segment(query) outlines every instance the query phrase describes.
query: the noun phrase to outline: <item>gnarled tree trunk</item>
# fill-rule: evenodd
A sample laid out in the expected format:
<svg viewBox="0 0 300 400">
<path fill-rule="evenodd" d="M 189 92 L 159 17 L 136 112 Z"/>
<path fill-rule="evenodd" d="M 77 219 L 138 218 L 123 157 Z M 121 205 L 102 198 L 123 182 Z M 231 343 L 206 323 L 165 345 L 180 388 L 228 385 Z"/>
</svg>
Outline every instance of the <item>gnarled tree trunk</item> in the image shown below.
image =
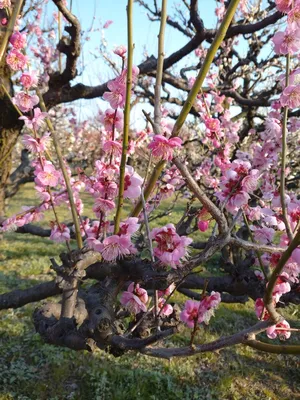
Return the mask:
<svg viewBox="0 0 300 400">
<path fill-rule="evenodd" d="M 0 85 L 0 217 L 4 215 L 5 211 L 5 187 L 11 171 L 13 150 L 21 130 L 22 126 L 22 122 L 18 120 L 19 115 L 18 114 L 4 90 Z M 11 96 L 13 95 L 13 91 L 10 72 L 7 66 L 5 66 L 5 58 L 0 65 L 0 82 L 6 89 Z"/>
</svg>

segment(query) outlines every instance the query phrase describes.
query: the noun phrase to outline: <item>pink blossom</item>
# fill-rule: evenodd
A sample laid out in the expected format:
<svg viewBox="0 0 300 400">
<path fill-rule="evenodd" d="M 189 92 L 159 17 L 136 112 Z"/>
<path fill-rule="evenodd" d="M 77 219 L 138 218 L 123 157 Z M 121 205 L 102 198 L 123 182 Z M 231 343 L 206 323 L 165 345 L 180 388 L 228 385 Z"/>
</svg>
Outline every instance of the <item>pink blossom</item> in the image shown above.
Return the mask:
<svg viewBox="0 0 300 400">
<path fill-rule="evenodd" d="M 147 307 L 146 304 L 148 301 L 148 295 L 146 290 L 141 288 L 140 288 L 138 284 L 135 286 L 133 281 L 129 286 L 127 291 L 124 291 L 121 296 L 120 301 L 123 306 L 128 309 L 131 313 L 136 314 L 147 311 Z"/>
<path fill-rule="evenodd" d="M 172 314 L 173 312 L 173 307 L 169 304 L 167 304 L 165 299 L 161 298 L 158 301 L 158 308 L 161 315 L 168 316 Z"/>
<path fill-rule="evenodd" d="M 179 147 L 181 147 L 182 141 L 179 137 L 175 137 L 168 139 L 165 137 L 161 135 L 155 135 L 152 142 L 148 145 L 148 148 L 153 151 L 152 152 L 153 156 L 162 158 L 163 159 L 167 161 L 168 161 L 172 160 L 174 148 Z"/>
<path fill-rule="evenodd" d="M 99 241 L 101 240 L 96 239 L 96 237 L 95 237 L 89 236 L 91 237 L 86 238 L 85 243 L 86 241 L 87 246 L 95 251 L 100 252 L 103 248 L 103 244 Z"/>
<path fill-rule="evenodd" d="M 38 194 L 42 201 L 48 204 L 47 202 L 49 201 L 51 197 L 48 190 L 44 187 L 37 185 L 36 184 L 35 189 L 38 193 Z"/>
<path fill-rule="evenodd" d="M 97 198 L 93 207 L 93 210 L 96 216 L 99 218 L 101 212 L 106 214 L 115 208 L 115 204 L 114 201 L 108 199 L 102 198 Z"/>
<path fill-rule="evenodd" d="M 112 20 L 108 20 L 104 23 L 103 28 L 106 29 L 114 22 Z"/>
<path fill-rule="evenodd" d="M 123 58 L 125 58 L 125 54 L 127 53 L 127 49 L 126 46 L 122 45 L 121 45 L 117 47 L 116 47 L 113 52 L 117 55 Z"/>
<path fill-rule="evenodd" d="M 109 140 L 105 142 L 103 146 L 103 151 L 114 157 L 120 157 L 122 153 L 122 146 L 119 142 L 111 140 Z"/>
<path fill-rule="evenodd" d="M 226 207 L 230 212 L 235 213 L 238 209 L 247 204 L 250 199 L 250 196 L 245 191 L 241 191 L 237 193 L 232 195 L 228 201 L 226 205 Z"/>
<path fill-rule="evenodd" d="M 275 233 L 275 231 L 273 228 L 263 227 L 257 227 L 255 226 L 250 229 L 253 231 L 254 231 L 254 240 L 262 244 L 268 244 L 272 243 L 273 238 Z"/>
<path fill-rule="evenodd" d="M 193 86 L 196 80 L 196 78 L 194 77 L 190 77 L 188 80 L 188 87 L 190 90 Z M 198 54 L 196 52 L 198 49 L 196 49 L 195 52 L 196 56 L 198 56 Z"/>
<path fill-rule="evenodd" d="M 218 19 L 221 20 L 224 16 L 226 12 L 226 9 L 224 4 L 221 4 L 220 7 L 215 8 L 215 13 Z"/>
<path fill-rule="evenodd" d="M 300 105 L 300 85 L 291 85 L 287 87 L 286 87 L 281 95 L 280 100 L 282 106 L 286 106 L 292 109 L 294 108 L 298 108 Z"/>
<path fill-rule="evenodd" d="M 231 165 L 227 165 L 224 170 L 223 175 L 221 178 L 220 186 L 223 192 L 217 192 L 216 194 L 219 199 L 226 202 L 226 207 L 230 212 L 235 213 L 240 207 L 245 206 L 248 202 L 250 198 L 249 193 L 251 193 L 256 189 L 258 181 L 259 171 L 254 169 L 250 171 L 251 165 L 249 162 L 237 159 L 233 161 Z"/>
<path fill-rule="evenodd" d="M 289 332 L 290 327 L 289 323 L 286 321 L 284 320 L 280 322 L 279 323 L 268 328 L 266 331 L 267 336 L 271 339 L 275 339 L 278 336 L 280 340 L 285 340 L 290 338 L 291 334 L 290 330 Z"/>
<path fill-rule="evenodd" d="M 23 143 L 25 148 L 34 153 L 42 153 L 46 150 L 50 140 L 50 134 L 51 133 L 47 132 L 41 137 L 43 138 L 35 138 L 27 134 L 23 135 L 22 140 Z"/>
<path fill-rule="evenodd" d="M 132 80 L 134 84 L 136 83 L 138 76 L 140 72 L 139 68 L 135 65 L 133 65 L 132 68 Z M 123 70 L 120 77 L 119 78 L 125 87 L 126 84 L 127 76 L 127 68 L 123 68 L 125 69 Z"/>
<path fill-rule="evenodd" d="M 204 206 L 198 214 L 198 220 L 197 225 L 199 229 L 201 232 L 205 232 L 209 227 L 211 216 L 210 214 Z"/>
<path fill-rule="evenodd" d="M 213 132 L 219 132 L 220 128 L 220 121 L 218 119 L 214 118 L 206 118 L 205 120 L 205 124 L 206 128 Z"/>
<path fill-rule="evenodd" d="M 26 45 L 26 38 L 27 34 L 25 33 L 21 33 L 17 31 L 12 34 L 10 38 L 10 42 L 15 49 L 19 50 L 23 49 Z"/>
<path fill-rule="evenodd" d="M 25 112 L 27 112 L 34 108 L 33 107 L 39 103 L 39 97 L 36 95 L 30 95 L 25 92 L 22 91 L 18 93 L 13 97 L 13 101 L 20 110 L 20 111 Z"/>
<path fill-rule="evenodd" d="M 292 260 L 296 262 L 300 267 L 300 249 L 299 247 L 295 249 L 292 253 Z"/>
<path fill-rule="evenodd" d="M 269 315 L 265 307 L 264 302 L 262 298 L 257 298 L 255 302 L 255 312 L 258 319 L 263 320 L 268 320 L 270 316 Z"/>
<path fill-rule="evenodd" d="M 282 32 L 277 32 L 272 39 L 274 44 L 274 49 L 277 54 L 282 54 L 284 55 L 297 53 L 300 48 L 300 29 L 296 29 L 294 30 L 287 28 L 286 31 Z"/>
<path fill-rule="evenodd" d="M 288 274 L 290 281 L 295 282 L 299 282 L 298 278 L 300 273 L 300 263 L 294 262 L 293 263 L 293 258 L 294 257 L 290 258 L 289 262 L 287 262 L 284 268 L 284 272 L 285 272 Z"/>
<path fill-rule="evenodd" d="M 0 9 L 8 8 L 11 7 L 11 0 L 0 0 Z"/>
<path fill-rule="evenodd" d="M 37 131 L 40 126 L 42 125 L 43 121 L 48 115 L 46 112 L 41 112 L 40 108 L 36 107 L 33 111 L 34 113 L 33 117 L 22 116 L 18 118 L 20 119 L 18 120 L 24 120 L 26 128 L 33 129 L 33 130 Z"/>
<path fill-rule="evenodd" d="M 41 170 L 36 170 L 35 173 L 37 172 L 35 180 L 38 185 L 45 186 L 49 186 L 53 187 L 57 186 L 60 177 L 60 173 L 55 168 L 51 162 L 47 162 L 47 164 L 45 164 Z"/>
<path fill-rule="evenodd" d="M 258 183 L 258 179 L 260 174 L 259 170 L 255 169 L 252 169 L 248 175 L 244 178 L 243 178 L 241 182 L 242 190 L 248 193 L 253 193 L 257 187 Z"/>
<path fill-rule="evenodd" d="M 287 273 L 286 272 L 282 272 L 280 276 L 278 276 L 272 295 L 274 299 L 275 302 L 277 303 L 282 295 L 291 291 L 291 287 L 289 283 L 287 281 L 289 277 Z"/>
<path fill-rule="evenodd" d="M 264 281 L 265 278 L 263 273 L 259 270 L 255 270 L 254 273 L 255 275 L 259 281 Z"/>
<path fill-rule="evenodd" d="M 101 115 L 100 120 L 104 125 L 105 129 L 110 132 L 114 130 L 112 129 L 114 128 L 118 130 L 122 130 L 123 128 L 123 112 L 120 110 L 110 109 L 108 109 Z"/>
<path fill-rule="evenodd" d="M 134 284 L 134 282 L 133 282 L 129 285 L 128 290 L 130 292 L 132 292 L 136 294 L 144 304 L 147 304 L 148 300 L 148 294 L 146 290 L 142 288 L 141 288 L 139 284 Z"/>
<path fill-rule="evenodd" d="M 28 57 L 26 56 L 16 49 L 12 49 L 7 56 L 6 59 L 7 64 L 9 65 L 11 69 L 15 71 L 22 70 L 25 68 L 28 62 Z"/>
<path fill-rule="evenodd" d="M 70 239 L 70 231 L 68 227 L 64 224 L 60 224 L 60 226 L 59 226 L 56 224 L 54 224 L 51 231 L 50 239 L 54 241 L 59 243 L 60 242 L 69 241 Z"/>
<path fill-rule="evenodd" d="M 187 250 L 186 248 L 193 240 L 185 236 L 180 237 L 176 232 L 176 230 L 173 224 L 169 224 L 161 228 L 154 228 L 150 234 L 150 238 L 156 241 L 157 246 L 154 250 L 155 255 L 163 264 L 171 267 L 175 269 L 182 263 L 179 261 L 187 255 Z"/>
<path fill-rule="evenodd" d="M 29 89 L 33 87 L 36 87 L 38 83 L 38 72 L 36 71 L 33 71 L 29 72 L 25 72 L 21 75 L 20 80 L 21 83 L 25 89 Z"/>
<path fill-rule="evenodd" d="M 216 309 L 219 305 L 221 301 L 221 296 L 219 292 L 216 292 L 212 291 L 211 294 L 206 296 L 201 300 L 199 310 L 199 316 L 198 321 L 199 323 L 203 322 L 208 325 L 210 319 L 214 314 L 214 309 Z"/>
<path fill-rule="evenodd" d="M 127 308 L 129 312 L 134 313 L 132 314 L 137 314 L 141 312 L 147 312 L 147 307 L 138 297 L 132 293 L 127 291 L 124 291 L 121 296 L 120 300 L 121 304 Z"/>
<path fill-rule="evenodd" d="M 209 225 L 210 221 L 204 221 L 198 220 L 197 225 L 200 231 L 202 232 L 206 232 L 209 227 Z"/>
<path fill-rule="evenodd" d="M 200 302 L 191 300 L 187 300 L 185 304 L 184 310 L 180 313 L 180 318 L 182 322 L 186 323 L 186 325 L 190 328 L 194 328 L 195 324 L 197 324 L 198 323 Z"/>
<path fill-rule="evenodd" d="M 133 293 L 140 298 L 141 301 L 145 304 L 147 304 L 148 300 L 148 294 L 146 290 L 142 288 L 141 288 L 139 284 L 134 284 L 136 283 L 132 282 L 131 283 L 128 287 L 127 291 L 131 293 Z"/>
<path fill-rule="evenodd" d="M 265 122 L 265 131 L 269 136 L 273 137 L 274 135 L 278 138 L 281 138 L 282 130 L 282 128 L 280 120 L 273 118 L 268 117 Z M 281 104 L 280 107 L 281 109 Z"/>
<path fill-rule="evenodd" d="M 93 187 L 94 188 L 89 190 L 92 195 L 93 193 L 95 197 L 101 197 L 105 199 L 112 200 L 110 199 L 115 198 L 118 192 L 118 186 L 116 182 L 112 181 L 107 177 L 100 177 L 99 180 L 94 183 Z"/>
<path fill-rule="evenodd" d="M 172 196 L 175 191 L 175 189 L 173 185 L 167 184 L 166 185 L 162 185 L 160 188 L 160 192 L 159 194 L 161 199 L 165 199 L 170 197 L 171 196 Z"/>
<path fill-rule="evenodd" d="M 158 291 L 158 295 L 159 297 L 168 296 L 173 292 L 176 286 L 175 287 L 175 283 L 172 283 L 168 288 L 162 291 Z"/>
<path fill-rule="evenodd" d="M 275 0 L 276 5 L 277 9 L 283 13 L 288 13 L 291 8 L 293 4 L 293 0 Z"/>
<path fill-rule="evenodd" d="M 99 225 L 99 221 L 93 221 L 91 226 L 90 226 L 86 228 L 86 232 L 88 237 L 96 238 L 98 237 Z"/>
<path fill-rule="evenodd" d="M 134 217 L 129 217 L 128 219 L 122 222 L 120 222 L 120 227 L 119 234 L 124 235 L 131 235 L 137 231 L 139 229 L 140 225 L 139 223 L 138 225 L 138 218 Z"/>
<path fill-rule="evenodd" d="M 288 23 L 291 28 L 300 28 L 300 4 L 296 4 L 289 12 L 288 15 Z M 291 1 L 293 0 L 289 0 Z"/>
<path fill-rule="evenodd" d="M 104 260 L 107 261 L 114 261 L 117 259 L 123 258 L 125 256 L 130 254 L 130 250 L 129 249 L 131 246 L 130 237 L 129 237 L 125 235 L 117 236 L 119 235 L 113 235 L 103 240 L 102 249 L 101 247 L 100 251 Z"/>
<path fill-rule="evenodd" d="M 134 170 L 132 166 L 126 165 L 125 174 L 125 182 L 124 193 L 124 197 L 131 199 L 135 199 L 138 198 L 141 194 L 141 186 L 143 182 L 143 179 Z"/>
<path fill-rule="evenodd" d="M 247 216 L 250 221 L 258 221 L 261 217 L 262 213 L 261 212 L 261 208 L 259 207 L 247 207 L 245 211 Z"/>
<path fill-rule="evenodd" d="M 116 109 L 119 107 L 124 107 L 125 101 L 126 92 L 126 88 L 122 78 L 122 76 L 113 80 L 109 81 L 107 85 L 110 92 L 106 92 L 103 94 L 103 98 L 110 103 L 111 108 Z"/>
<path fill-rule="evenodd" d="M 216 292 L 211 292 L 211 294 L 206 296 L 199 302 L 197 301 L 187 300 L 185 304 L 185 309 L 181 312 L 180 317 L 181 321 L 185 322 L 189 328 L 193 328 L 195 324 L 205 322 L 203 323 L 208 324 L 210 319 L 214 314 L 214 309 L 216 309 L 221 302 L 221 298 L 220 293 Z"/>
</svg>

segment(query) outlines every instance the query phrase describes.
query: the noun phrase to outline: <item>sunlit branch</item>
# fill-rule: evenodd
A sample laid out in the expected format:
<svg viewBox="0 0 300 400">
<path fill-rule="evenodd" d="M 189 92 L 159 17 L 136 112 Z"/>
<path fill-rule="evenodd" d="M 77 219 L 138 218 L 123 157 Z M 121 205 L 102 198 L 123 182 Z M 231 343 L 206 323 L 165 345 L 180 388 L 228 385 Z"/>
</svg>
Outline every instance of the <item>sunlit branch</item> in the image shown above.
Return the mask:
<svg viewBox="0 0 300 400">
<path fill-rule="evenodd" d="M 176 121 L 172 131 L 172 136 L 178 136 L 183 125 L 187 117 L 202 86 L 211 64 L 213 62 L 215 55 L 221 44 L 226 34 L 228 27 L 229 27 L 240 0 L 231 0 L 229 7 L 212 44 L 208 52 L 195 82 L 190 92 Z M 160 161 L 156 166 L 150 178 L 145 191 L 145 200 L 147 200 L 155 185 L 157 180 L 166 164 L 164 161 Z M 140 212 L 142 208 L 142 204 L 139 200 L 132 213 L 132 216 L 137 216 Z"/>
<path fill-rule="evenodd" d="M 130 123 L 130 109 L 131 104 L 130 104 L 132 84 L 132 77 L 133 55 L 134 46 L 133 41 L 133 23 L 132 16 L 133 0 L 128 0 L 127 11 L 127 24 L 128 46 L 127 73 L 126 92 L 126 96 L 124 112 L 124 123 L 123 136 L 122 153 L 120 167 L 119 188 L 117 209 L 115 218 L 114 233 L 117 234 L 119 230 L 119 228 L 124 199 L 125 177 L 125 168 L 127 156 L 128 147 L 128 143 Z"/>
<path fill-rule="evenodd" d="M 273 302 L 273 298 L 272 294 L 278 277 L 282 272 L 285 265 L 291 256 L 293 252 L 297 247 L 300 243 L 300 227 L 297 233 L 287 249 L 282 255 L 276 267 L 273 271 L 271 277 L 270 275 L 269 281 L 264 298 L 264 303 L 272 319 L 275 323 L 279 322 L 282 318 L 280 314 L 276 311 L 275 306 Z"/>
<path fill-rule="evenodd" d="M 280 195 L 282 211 L 283 219 L 286 229 L 288 237 L 290 241 L 293 239 L 293 235 L 288 218 L 286 206 L 285 182 L 286 167 L 287 149 L 287 132 L 288 112 L 288 108 L 286 105 L 283 112 L 282 131 L 282 144 L 281 163 L 280 186 Z M 285 87 L 289 86 L 290 62 L 290 56 L 288 53 L 286 56 L 286 72 Z"/>
<path fill-rule="evenodd" d="M 51 138 L 52 136 L 54 146 L 56 151 L 59 162 L 60 167 L 64 178 L 68 194 L 72 216 L 74 224 L 76 236 L 77 245 L 80 250 L 83 245 L 82 240 L 77 212 L 72 189 L 69 176 L 66 168 L 64 162 L 62 154 L 60 147 L 54 128 L 50 119 L 46 118 L 47 125 L 51 133 Z M 45 112 L 47 111 L 42 95 L 38 92 L 40 100 L 41 109 Z"/>
<path fill-rule="evenodd" d="M 8 43 L 10 37 L 13 32 L 16 22 L 21 10 L 23 2 L 23 0 L 16 0 L 15 3 L 12 14 L 10 18 L 3 38 L 2 37 L 2 42 L 0 46 L 0 64 L 5 53 Z"/>
</svg>

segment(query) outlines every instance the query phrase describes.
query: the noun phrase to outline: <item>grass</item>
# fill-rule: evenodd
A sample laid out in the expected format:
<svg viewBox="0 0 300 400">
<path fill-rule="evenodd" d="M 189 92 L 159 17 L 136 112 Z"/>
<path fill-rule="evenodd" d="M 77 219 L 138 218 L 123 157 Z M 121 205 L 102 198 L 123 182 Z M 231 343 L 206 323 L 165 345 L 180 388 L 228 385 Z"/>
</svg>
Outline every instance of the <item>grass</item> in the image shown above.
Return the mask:
<svg viewBox="0 0 300 400">
<path fill-rule="evenodd" d="M 93 354 L 46 345 L 34 331 L 31 315 L 38 302 L 16 310 L 0 311 L 0 400 L 44 400 L 69 399 L 88 400 L 92 399 L 117 400 L 153 399 L 210 400 L 295 400 L 300 399 L 299 387 L 300 377 L 299 358 L 290 356 L 277 356 L 258 352 L 246 347 L 238 346 L 215 353 L 202 354 L 186 359 L 176 359 L 169 361 L 150 358 L 132 352 L 118 359 L 101 351 Z M 37 283 L 53 279 L 49 258 L 57 255 L 65 248 L 48 240 L 9 232 L 0 243 L 0 293 L 19 288 L 25 288 Z M 197 342 L 212 341 L 222 335 L 231 334 L 255 322 L 252 300 L 244 306 L 229 304 L 221 305 L 210 325 L 198 333 Z M 187 329 L 166 341 L 165 346 L 182 346 L 188 344 L 190 332 Z M 28 205 L 33 204 L 33 193 L 31 185 L 26 185 L 18 198 Z M 172 216 L 161 219 L 160 224 L 177 221 L 184 206 L 182 202 L 175 207 Z M 296 306 L 288 306 L 283 312 L 290 320 L 296 322 L 299 312 Z M 9 206 L 9 214 L 17 212 L 21 202 L 15 197 Z M 213 263 L 206 266 L 208 273 L 217 267 Z M 86 214 L 90 213 L 91 203 L 86 199 Z M 177 296 L 177 300 L 181 305 L 185 300 L 183 296 Z M 60 218 L 66 219 L 68 212 L 60 213 Z M 53 217 L 49 214 L 43 224 Z M 295 342 L 296 333 L 291 341 Z M 266 340 L 264 334 L 261 339 Z"/>
</svg>

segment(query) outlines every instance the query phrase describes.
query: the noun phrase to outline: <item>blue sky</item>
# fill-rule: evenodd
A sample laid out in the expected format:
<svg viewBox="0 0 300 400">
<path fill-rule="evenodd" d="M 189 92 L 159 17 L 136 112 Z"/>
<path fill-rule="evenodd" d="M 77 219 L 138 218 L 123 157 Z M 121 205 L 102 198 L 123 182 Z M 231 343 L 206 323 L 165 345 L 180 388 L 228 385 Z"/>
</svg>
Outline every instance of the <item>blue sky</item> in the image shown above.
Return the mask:
<svg viewBox="0 0 300 400">
<path fill-rule="evenodd" d="M 81 57 L 78 70 L 83 72 L 73 83 L 77 82 L 81 82 L 88 85 L 97 85 L 115 77 L 113 71 L 108 67 L 100 56 L 99 51 L 104 34 L 107 45 L 107 51 L 111 54 L 112 49 L 116 46 L 122 44 L 126 45 L 127 41 L 126 0 L 73 0 L 72 10 L 79 19 L 81 23 L 83 31 L 87 32 L 92 24 L 95 31 L 84 34 L 90 37 L 90 41 L 84 41 Z M 147 16 L 147 11 L 136 3 L 134 3 L 133 16 L 133 34 L 135 46 L 134 57 L 134 63 L 137 65 L 145 59 L 145 50 L 148 55 L 157 55 L 157 36 L 159 28 L 159 23 L 150 21 Z M 167 56 L 177 50 L 190 40 L 175 29 L 167 25 L 165 37 L 165 54 Z M 99 108 L 105 109 L 108 105 L 98 98 L 93 100 L 81 100 L 76 103 L 79 118 L 84 119 L 95 114 Z M 199 3 L 200 15 L 204 22 L 206 28 L 215 28 L 217 21 L 215 15 L 216 0 L 206 0 Z M 139 116 L 143 107 L 149 112 L 149 107 L 136 106 L 132 112 L 132 121 L 136 121 L 140 119 L 139 126 L 141 125 L 141 120 Z M 182 4 L 182 0 L 168 0 L 168 15 L 174 15 L 174 6 L 177 4 Z M 195 64 L 196 60 L 192 53 L 191 55 L 182 61 L 180 66 Z M 245 54 L 247 47 L 246 42 L 240 39 L 239 46 L 239 51 Z M 112 20 L 113 22 L 108 29 L 100 29 L 107 20 Z M 144 0 L 152 7 L 153 0 Z M 49 7 L 49 11 L 54 11 L 53 6 L 50 2 Z M 183 6 L 181 9 L 185 12 L 188 20 L 188 12 Z M 118 56 L 112 55 L 115 61 L 120 61 Z M 157 0 L 158 7 L 161 3 L 161 0 Z M 84 65 L 83 71 L 80 65 Z M 192 58 L 193 62 L 189 62 Z"/>
<path fill-rule="evenodd" d="M 83 31 L 88 31 L 93 21 L 93 28 L 97 29 L 108 20 L 114 20 L 108 29 L 88 33 L 90 40 L 84 43 L 81 60 L 84 65 L 83 74 L 77 78 L 76 82 L 82 82 L 88 85 L 96 85 L 114 77 L 114 75 L 110 68 L 105 64 L 101 58 L 96 59 L 95 55 L 100 55 L 99 50 L 103 33 L 104 33 L 107 44 L 107 48 L 110 52 L 115 46 L 122 44 L 126 45 L 127 41 L 126 0 L 84 0 L 73 0 L 72 10 L 79 19 L 81 23 Z M 152 22 L 148 19 L 146 10 L 135 2 L 133 12 L 134 25 L 133 32 L 135 48 L 134 55 L 134 63 L 137 65 L 145 59 L 145 50 L 150 55 L 157 55 L 157 36 L 159 28 L 159 22 Z M 167 25 L 165 37 L 165 53 L 166 57 L 184 45 L 189 39 L 171 27 Z M 79 114 L 81 118 L 94 114 L 98 107 L 104 108 L 105 104 L 100 99 L 96 99 L 91 101 L 82 100 L 77 102 Z M 206 26 L 212 28 L 216 26 L 216 19 L 214 13 L 215 1 L 207 1 L 205 5 L 202 4 L 201 16 L 204 20 Z M 174 5 L 178 4 L 178 0 L 168 0 L 168 15 L 174 15 Z M 139 106 L 138 109 L 133 111 L 132 120 L 137 119 L 137 114 L 141 111 Z M 158 6 L 161 4 L 161 0 L 157 0 Z M 148 4 L 152 5 L 152 1 L 148 0 Z M 114 56 L 117 62 L 118 57 Z"/>
</svg>

